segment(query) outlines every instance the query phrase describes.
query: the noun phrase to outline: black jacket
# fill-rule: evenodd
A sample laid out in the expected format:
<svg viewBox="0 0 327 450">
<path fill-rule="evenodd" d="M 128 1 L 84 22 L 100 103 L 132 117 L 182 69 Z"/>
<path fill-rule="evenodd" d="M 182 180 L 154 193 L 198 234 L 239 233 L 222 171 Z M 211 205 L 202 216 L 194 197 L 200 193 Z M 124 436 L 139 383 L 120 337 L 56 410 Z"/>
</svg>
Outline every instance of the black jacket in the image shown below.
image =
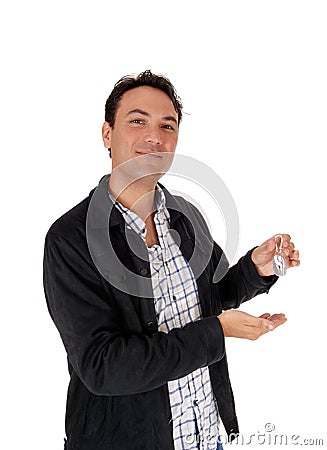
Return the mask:
<svg viewBox="0 0 327 450">
<path fill-rule="evenodd" d="M 68 390 L 66 416 L 67 450 L 173 450 L 172 427 L 167 382 L 185 375 L 200 367 L 209 366 L 212 385 L 226 432 L 230 435 L 239 432 L 225 353 L 224 336 L 217 315 L 224 309 L 234 308 L 258 294 L 268 291 L 278 277 L 260 277 L 255 269 L 249 252 L 216 283 L 211 279 L 219 262 L 224 266 L 225 260 L 221 249 L 212 239 L 204 219 L 194 206 L 181 197 L 172 195 L 159 183 L 164 192 L 171 221 L 170 225 L 180 236 L 180 248 L 195 273 L 201 262 L 208 261 L 204 271 L 196 277 L 203 319 L 189 324 L 183 328 L 164 333 L 158 331 L 155 309 L 152 299 L 123 292 L 99 272 L 90 254 L 86 234 L 86 224 L 88 207 L 95 192 L 103 196 L 103 212 L 110 207 L 109 233 L 113 248 L 124 265 L 129 270 L 144 277 L 144 284 L 151 282 L 150 264 L 130 250 L 125 233 L 125 221 L 120 213 L 113 205 L 107 193 L 108 175 L 102 178 L 97 189 L 92 191 L 88 197 L 61 217 L 50 228 L 45 239 L 44 266 L 44 287 L 49 312 L 58 329 L 67 352 L 69 373 L 71 377 Z M 109 259 L 107 268 L 112 274 L 115 270 Z M 191 258 L 196 245 L 198 258 Z M 137 243 L 146 250 L 143 241 Z"/>
</svg>

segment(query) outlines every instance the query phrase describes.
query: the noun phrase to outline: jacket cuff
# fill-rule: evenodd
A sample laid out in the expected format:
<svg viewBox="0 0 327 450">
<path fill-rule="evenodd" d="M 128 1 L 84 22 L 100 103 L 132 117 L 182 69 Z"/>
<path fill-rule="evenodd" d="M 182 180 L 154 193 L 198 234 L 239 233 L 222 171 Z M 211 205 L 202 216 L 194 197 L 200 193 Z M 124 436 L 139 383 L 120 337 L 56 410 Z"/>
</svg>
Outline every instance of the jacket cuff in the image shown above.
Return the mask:
<svg viewBox="0 0 327 450">
<path fill-rule="evenodd" d="M 205 331 L 205 338 L 207 349 L 207 365 L 209 365 L 219 361 L 225 356 L 225 338 L 222 327 L 220 321 L 216 315 L 204 318 L 201 321 Z"/>
</svg>

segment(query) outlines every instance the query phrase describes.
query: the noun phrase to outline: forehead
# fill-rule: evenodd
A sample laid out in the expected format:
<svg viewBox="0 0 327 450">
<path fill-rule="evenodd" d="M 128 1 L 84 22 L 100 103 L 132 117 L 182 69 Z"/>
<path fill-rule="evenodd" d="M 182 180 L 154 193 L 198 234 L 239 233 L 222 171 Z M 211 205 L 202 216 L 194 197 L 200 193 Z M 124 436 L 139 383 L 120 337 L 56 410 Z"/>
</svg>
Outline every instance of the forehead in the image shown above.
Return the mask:
<svg viewBox="0 0 327 450">
<path fill-rule="evenodd" d="M 120 100 L 117 112 L 117 114 L 125 114 L 134 109 L 141 109 L 153 115 L 159 115 L 163 117 L 169 115 L 178 118 L 178 115 L 168 95 L 160 89 L 147 86 L 139 86 L 124 93 Z"/>
</svg>

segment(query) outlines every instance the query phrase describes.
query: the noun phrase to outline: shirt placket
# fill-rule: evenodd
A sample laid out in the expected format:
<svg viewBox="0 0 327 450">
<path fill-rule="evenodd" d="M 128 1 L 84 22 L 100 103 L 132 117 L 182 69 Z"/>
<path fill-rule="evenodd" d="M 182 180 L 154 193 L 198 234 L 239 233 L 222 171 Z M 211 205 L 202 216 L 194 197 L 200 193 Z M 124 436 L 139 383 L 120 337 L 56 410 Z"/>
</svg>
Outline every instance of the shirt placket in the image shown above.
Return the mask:
<svg viewBox="0 0 327 450">
<path fill-rule="evenodd" d="M 162 277 L 164 278 L 165 292 L 164 299 L 165 297 L 165 313 L 166 317 L 169 317 L 171 325 L 167 331 L 170 329 L 178 326 L 175 319 L 178 316 L 174 307 L 174 289 L 171 283 L 171 275 L 168 262 L 171 258 L 170 249 L 171 251 L 170 242 L 171 236 L 170 238 L 169 229 L 168 225 L 169 221 L 165 215 L 163 210 L 159 209 L 154 218 L 154 220 L 156 227 L 159 241 L 161 245 L 162 257 L 162 264 L 161 268 L 162 272 Z"/>
<path fill-rule="evenodd" d="M 162 191 L 158 190 L 157 194 L 161 195 L 157 203 L 158 209 L 154 217 L 154 221 L 156 228 L 160 245 L 155 245 L 148 249 L 155 307 L 158 320 L 158 327 L 160 331 L 168 332 L 175 327 L 183 327 L 191 320 L 197 320 L 201 315 L 200 305 L 188 305 L 187 297 L 184 292 L 193 288 L 186 285 L 190 281 L 185 281 L 189 263 L 180 261 L 181 255 L 178 247 L 169 231 L 169 211 L 164 207 L 165 201 Z M 182 384 L 186 382 L 182 394 L 183 404 L 174 407 L 174 433 L 177 433 L 176 448 L 186 450 L 194 449 L 207 450 L 213 450 L 217 447 L 214 439 L 208 443 L 205 433 L 210 433 L 210 419 L 203 414 L 206 406 L 210 406 L 214 398 L 208 398 L 203 386 L 199 386 L 200 382 L 195 377 L 199 375 L 210 378 L 208 373 L 203 372 L 204 368 L 198 370 L 178 380 L 169 383 L 170 395 L 172 391 L 173 398 L 179 398 L 173 393 L 176 388 L 178 393 Z M 146 246 L 146 230 L 144 221 L 134 213 L 116 202 L 116 206 L 120 209 L 129 228 L 133 228 L 136 233 L 142 237 Z M 200 435 L 199 448 L 196 444 L 196 427 L 196 423 Z M 181 431 L 184 437 L 178 434 L 181 420 L 183 423 Z M 171 267 L 177 270 L 171 273 Z M 188 434 L 188 441 L 184 440 Z M 187 310 L 192 307 L 192 311 Z"/>
</svg>

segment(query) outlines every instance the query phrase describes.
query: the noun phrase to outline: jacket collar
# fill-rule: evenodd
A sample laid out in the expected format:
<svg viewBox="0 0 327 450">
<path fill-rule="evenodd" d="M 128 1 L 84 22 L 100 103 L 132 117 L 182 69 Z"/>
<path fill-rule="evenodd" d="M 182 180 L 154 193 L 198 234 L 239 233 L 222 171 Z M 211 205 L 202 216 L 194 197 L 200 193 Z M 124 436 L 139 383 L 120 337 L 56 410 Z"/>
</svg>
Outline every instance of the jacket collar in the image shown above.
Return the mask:
<svg viewBox="0 0 327 450">
<path fill-rule="evenodd" d="M 111 211 L 109 223 L 109 227 L 113 227 L 119 225 L 124 225 L 125 221 L 122 215 L 117 208 L 113 207 L 113 202 L 108 193 L 108 183 L 110 179 L 111 174 L 105 174 L 100 180 L 97 188 L 96 189 L 101 191 L 101 197 L 103 200 L 108 202 L 108 207 L 110 207 Z M 158 182 L 158 184 L 163 191 L 165 196 L 166 202 L 166 206 L 169 212 L 170 216 L 170 226 L 172 227 L 175 221 L 180 217 L 181 213 L 179 210 L 180 206 L 174 197 L 162 184 Z M 90 192 L 89 199 L 90 200 L 94 193 L 95 189 Z"/>
</svg>

